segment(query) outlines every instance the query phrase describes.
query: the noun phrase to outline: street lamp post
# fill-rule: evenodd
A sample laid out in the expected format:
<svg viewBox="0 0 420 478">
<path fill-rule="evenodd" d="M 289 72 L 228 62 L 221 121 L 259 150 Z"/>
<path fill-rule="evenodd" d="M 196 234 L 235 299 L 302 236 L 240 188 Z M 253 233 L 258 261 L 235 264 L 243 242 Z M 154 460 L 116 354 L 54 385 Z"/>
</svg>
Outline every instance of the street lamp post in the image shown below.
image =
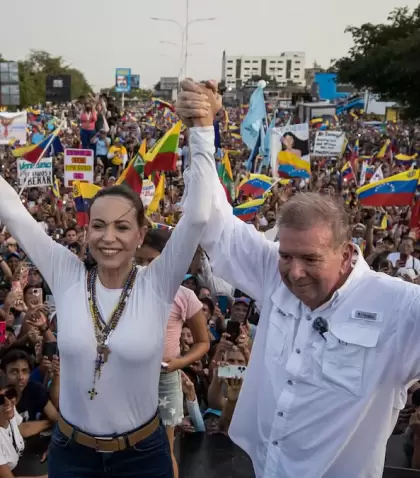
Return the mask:
<svg viewBox="0 0 420 478">
<path fill-rule="evenodd" d="M 216 20 L 216 17 L 200 18 L 189 20 L 189 4 L 190 0 L 186 0 L 186 17 L 185 24 L 181 25 L 178 21 L 169 18 L 151 17 L 152 20 L 156 21 L 160 21 L 169 22 L 175 24 L 181 31 L 182 36 L 181 51 L 181 66 L 179 76 L 180 77 L 183 75 L 186 78 L 188 70 L 188 58 L 189 54 L 188 50 L 189 46 L 197 45 L 203 43 L 189 44 L 189 28 L 191 24 L 199 22 L 212 21 Z M 166 43 L 176 45 L 172 42 L 167 42 L 161 41 L 161 43 Z"/>
</svg>

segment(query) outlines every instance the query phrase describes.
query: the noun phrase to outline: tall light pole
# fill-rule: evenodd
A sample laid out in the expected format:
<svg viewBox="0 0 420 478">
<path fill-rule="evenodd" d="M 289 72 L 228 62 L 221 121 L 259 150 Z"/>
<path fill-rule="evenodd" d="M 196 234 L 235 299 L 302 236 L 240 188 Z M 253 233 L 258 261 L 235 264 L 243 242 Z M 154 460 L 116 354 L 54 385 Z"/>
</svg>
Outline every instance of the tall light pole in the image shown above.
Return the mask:
<svg viewBox="0 0 420 478">
<path fill-rule="evenodd" d="M 188 70 L 188 58 L 189 54 L 188 49 L 193 44 L 189 44 L 189 26 L 194 23 L 200 22 L 213 21 L 217 19 L 214 17 L 202 18 L 198 18 L 191 20 L 189 18 L 189 1 L 191 0 L 186 0 L 186 17 L 185 24 L 181 25 L 179 22 L 173 19 L 169 18 L 151 17 L 152 20 L 157 21 L 169 22 L 174 24 L 180 29 L 182 37 L 181 50 L 181 66 L 180 70 L 179 77 L 183 76 L 186 77 Z M 164 42 L 167 43 L 173 43 L 171 42 Z"/>
</svg>

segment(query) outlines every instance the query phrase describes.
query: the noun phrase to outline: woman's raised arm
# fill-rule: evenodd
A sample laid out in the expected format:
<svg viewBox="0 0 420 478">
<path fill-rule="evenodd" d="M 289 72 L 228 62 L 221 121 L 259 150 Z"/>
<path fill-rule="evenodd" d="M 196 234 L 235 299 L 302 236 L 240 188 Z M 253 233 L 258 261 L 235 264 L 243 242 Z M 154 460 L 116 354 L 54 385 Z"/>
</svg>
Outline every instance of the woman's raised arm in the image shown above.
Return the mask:
<svg viewBox="0 0 420 478">
<path fill-rule="evenodd" d="M 183 215 L 173 232 L 161 255 L 153 261 L 149 268 L 149 272 L 156 294 L 170 305 L 192 261 L 203 231 L 210 216 L 212 201 L 213 178 L 217 176 L 214 160 L 214 131 L 213 122 L 215 115 L 221 106 L 221 101 L 218 95 L 211 93 L 207 94 L 197 85 L 198 90 L 195 103 L 197 107 L 197 117 L 192 119 L 183 117 L 183 111 L 177 111 L 179 115 L 184 121 L 193 125 L 189 132 L 190 142 L 191 164 L 190 168 L 191 180 L 190 193 L 183 209 Z M 179 99 L 181 103 L 184 93 L 180 93 Z"/>
<path fill-rule="evenodd" d="M 0 220 L 17 241 L 39 270 L 53 292 L 62 288 L 66 288 L 79 278 L 80 268 L 84 266 L 77 257 L 71 251 L 52 240 L 47 234 L 42 227 L 31 215 L 24 206 L 14 189 L 0 175 Z"/>
</svg>

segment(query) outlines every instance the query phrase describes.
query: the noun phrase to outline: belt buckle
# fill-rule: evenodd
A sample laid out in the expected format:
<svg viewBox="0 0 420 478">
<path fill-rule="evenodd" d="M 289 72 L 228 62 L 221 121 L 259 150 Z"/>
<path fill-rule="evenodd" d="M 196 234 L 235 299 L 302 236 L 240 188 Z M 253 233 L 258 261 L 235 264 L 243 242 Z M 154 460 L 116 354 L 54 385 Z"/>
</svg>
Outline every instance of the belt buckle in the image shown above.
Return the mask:
<svg viewBox="0 0 420 478">
<path fill-rule="evenodd" d="M 102 442 L 107 441 L 109 440 L 107 440 L 102 438 L 94 437 L 95 439 L 95 451 L 99 453 L 114 453 L 111 451 L 107 451 L 101 450 L 99 449 Z M 112 438 L 110 438 L 109 441 L 112 441 Z"/>
</svg>

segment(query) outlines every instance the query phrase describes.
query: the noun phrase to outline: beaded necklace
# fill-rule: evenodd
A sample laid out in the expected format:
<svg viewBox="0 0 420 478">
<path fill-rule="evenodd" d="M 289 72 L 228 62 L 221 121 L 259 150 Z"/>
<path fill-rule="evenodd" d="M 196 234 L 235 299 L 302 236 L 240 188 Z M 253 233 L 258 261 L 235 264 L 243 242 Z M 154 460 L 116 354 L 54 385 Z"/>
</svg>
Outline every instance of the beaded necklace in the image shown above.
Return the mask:
<svg viewBox="0 0 420 478">
<path fill-rule="evenodd" d="M 97 305 L 96 284 L 98 273 L 97 266 L 90 269 L 87 274 L 87 282 L 88 302 L 94 328 L 97 345 L 97 356 L 95 364 L 93 383 L 92 389 L 88 391 L 91 400 L 93 400 L 97 394 L 96 387 L 96 383 L 100 378 L 104 364 L 108 361 L 108 357 L 110 353 L 109 344 L 109 340 L 119 321 L 124 311 L 133 287 L 137 272 L 137 268 L 133 265 L 124 286 L 117 304 L 107 323 L 103 320 Z"/>
</svg>

